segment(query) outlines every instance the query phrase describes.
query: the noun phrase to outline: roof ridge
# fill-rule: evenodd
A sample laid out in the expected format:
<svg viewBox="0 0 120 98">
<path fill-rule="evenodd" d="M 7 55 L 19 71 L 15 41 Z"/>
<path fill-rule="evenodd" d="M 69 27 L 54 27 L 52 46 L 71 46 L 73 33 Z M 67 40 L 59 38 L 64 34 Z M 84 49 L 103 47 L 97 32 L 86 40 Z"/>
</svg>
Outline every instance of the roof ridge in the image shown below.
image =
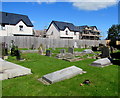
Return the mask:
<svg viewBox="0 0 120 98">
<path fill-rule="evenodd" d="M 27 16 L 28 17 L 27 15 L 19 14 L 6 12 L 0 11 L 0 13 L 4 13 L 17 15 L 23 16 Z"/>
</svg>

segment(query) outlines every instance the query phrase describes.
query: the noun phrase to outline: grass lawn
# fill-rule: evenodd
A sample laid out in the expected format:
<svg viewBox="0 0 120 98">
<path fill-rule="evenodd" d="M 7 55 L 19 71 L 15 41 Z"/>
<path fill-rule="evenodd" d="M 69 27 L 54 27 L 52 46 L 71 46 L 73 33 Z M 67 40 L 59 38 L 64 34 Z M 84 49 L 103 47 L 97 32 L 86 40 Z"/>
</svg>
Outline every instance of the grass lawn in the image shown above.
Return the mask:
<svg viewBox="0 0 120 98">
<path fill-rule="evenodd" d="M 107 67 L 101 68 L 93 66 L 88 66 L 96 59 L 86 59 L 81 61 L 73 62 L 69 62 L 62 60 L 57 59 L 53 57 L 49 57 L 40 55 L 36 53 L 30 53 L 28 54 L 22 54 L 22 57 L 26 59 L 25 61 L 17 61 L 16 62 L 15 57 L 11 57 L 7 60 L 12 62 L 26 67 L 32 69 L 32 73 L 34 74 L 28 75 L 6 80 L 3 80 L 2 85 L 2 92 L 3 96 L 118 96 L 118 70 L 119 66 L 115 65 L 105 66 Z M 60 82 L 55 83 L 51 85 L 45 85 L 38 81 L 37 79 L 41 77 L 46 74 L 62 69 L 67 67 L 71 66 L 74 65 L 81 68 L 85 71 L 87 71 L 87 73 L 80 75 L 78 75 L 70 79 L 65 80 Z M 78 86 L 85 80 L 88 79 L 92 82 L 91 83 L 90 85 Z M 57 53 L 58 53 L 59 48 L 56 50 L 52 52 Z M 79 51 L 79 49 L 76 49 L 76 51 Z"/>
</svg>

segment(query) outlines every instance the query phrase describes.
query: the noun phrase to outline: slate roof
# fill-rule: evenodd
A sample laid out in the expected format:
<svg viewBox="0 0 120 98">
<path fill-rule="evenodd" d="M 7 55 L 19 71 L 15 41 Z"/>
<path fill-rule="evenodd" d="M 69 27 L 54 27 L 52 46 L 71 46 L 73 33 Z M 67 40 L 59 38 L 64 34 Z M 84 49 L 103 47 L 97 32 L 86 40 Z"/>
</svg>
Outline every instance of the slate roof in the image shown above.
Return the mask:
<svg viewBox="0 0 120 98">
<path fill-rule="evenodd" d="M 93 30 L 95 27 L 97 30 L 97 27 L 95 26 L 91 26 L 89 27 Z"/>
<path fill-rule="evenodd" d="M 67 27 L 70 29 L 68 30 L 75 31 L 79 31 L 79 28 L 78 28 L 71 23 L 64 22 L 56 21 L 52 21 L 52 23 L 53 23 L 57 26 L 59 30 L 63 30 Z"/>
<path fill-rule="evenodd" d="M 87 27 L 87 28 L 91 28 L 93 30 L 94 27 L 97 29 L 97 27 L 95 26 L 87 26 L 88 25 L 80 26 L 75 26 L 74 24 L 65 22 L 56 21 L 52 21 L 51 24 L 53 23 L 57 26 L 59 30 L 63 30 L 61 31 L 65 30 L 66 26 L 67 28 L 68 26 L 69 30 L 74 31 L 78 32 L 77 31 L 79 32 L 83 30 Z M 50 27 L 50 26 L 49 25 L 49 27 Z M 49 29 L 49 28 L 48 27 L 48 29 Z"/>
<path fill-rule="evenodd" d="M 3 18 L 1 19 L 0 20 L 0 24 L 6 24 L 15 25 L 22 20 L 27 26 L 32 27 L 33 27 L 33 25 L 27 15 L 16 14 L 12 13 L 2 12 L 0 12 L 0 18 Z"/>
</svg>

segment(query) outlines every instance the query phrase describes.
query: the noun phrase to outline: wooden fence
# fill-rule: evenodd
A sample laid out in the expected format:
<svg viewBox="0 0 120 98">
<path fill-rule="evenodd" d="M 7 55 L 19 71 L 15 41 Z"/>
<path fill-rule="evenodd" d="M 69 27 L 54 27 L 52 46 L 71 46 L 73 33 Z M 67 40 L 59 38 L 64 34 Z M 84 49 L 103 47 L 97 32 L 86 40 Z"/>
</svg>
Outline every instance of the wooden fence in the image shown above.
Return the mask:
<svg viewBox="0 0 120 98">
<path fill-rule="evenodd" d="M 74 46 L 75 42 L 76 42 L 78 47 L 81 48 L 79 47 L 84 48 L 86 46 L 98 46 L 100 42 L 101 43 L 104 44 L 107 42 L 104 40 L 81 40 L 65 39 L 53 39 L 43 38 L 37 37 L 21 36 L 1 36 L 0 39 L 0 43 L 5 42 L 8 44 L 9 47 L 11 43 L 11 40 L 14 40 L 15 44 L 16 45 L 20 48 L 31 48 L 33 44 L 34 46 L 34 48 L 38 48 L 40 45 L 41 44 L 48 46 L 48 44 L 50 48 L 65 47 L 70 47 Z"/>
</svg>

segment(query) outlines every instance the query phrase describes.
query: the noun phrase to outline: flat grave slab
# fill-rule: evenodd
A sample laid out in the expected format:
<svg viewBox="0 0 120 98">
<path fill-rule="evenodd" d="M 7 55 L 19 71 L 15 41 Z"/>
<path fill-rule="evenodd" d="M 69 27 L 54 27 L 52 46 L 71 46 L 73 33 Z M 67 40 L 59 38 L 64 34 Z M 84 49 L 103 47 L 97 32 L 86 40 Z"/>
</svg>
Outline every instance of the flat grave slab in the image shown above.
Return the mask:
<svg viewBox="0 0 120 98">
<path fill-rule="evenodd" d="M 20 50 L 20 52 L 25 53 L 38 53 L 40 51 L 38 50 Z"/>
<path fill-rule="evenodd" d="M 102 67 L 107 66 L 112 64 L 110 60 L 107 58 L 101 58 L 103 59 L 99 59 L 95 61 L 91 64 L 91 66 L 95 66 Z"/>
<path fill-rule="evenodd" d="M 81 58 L 77 58 L 67 59 L 68 58 L 64 59 L 63 60 L 71 62 L 74 62 L 84 60 Z"/>
<path fill-rule="evenodd" d="M 52 84 L 56 82 L 62 81 L 63 80 L 68 79 L 75 76 L 79 74 L 85 73 L 87 73 L 80 68 L 75 66 L 74 66 L 70 66 L 72 67 L 68 67 L 61 70 L 50 73 L 43 76 L 43 77 L 37 80 L 41 81 L 43 83 L 48 84 Z"/>
<path fill-rule="evenodd" d="M 10 62 L 6 61 L 5 61 L 0 58 L 0 80 L 3 80 L 15 77 L 26 75 L 31 74 L 31 69 L 27 68 L 24 67 Z"/>
<path fill-rule="evenodd" d="M 90 49 L 86 49 L 81 52 L 85 53 L 89 53 L 87 54 L 95 53 Z"/>
</svg>

